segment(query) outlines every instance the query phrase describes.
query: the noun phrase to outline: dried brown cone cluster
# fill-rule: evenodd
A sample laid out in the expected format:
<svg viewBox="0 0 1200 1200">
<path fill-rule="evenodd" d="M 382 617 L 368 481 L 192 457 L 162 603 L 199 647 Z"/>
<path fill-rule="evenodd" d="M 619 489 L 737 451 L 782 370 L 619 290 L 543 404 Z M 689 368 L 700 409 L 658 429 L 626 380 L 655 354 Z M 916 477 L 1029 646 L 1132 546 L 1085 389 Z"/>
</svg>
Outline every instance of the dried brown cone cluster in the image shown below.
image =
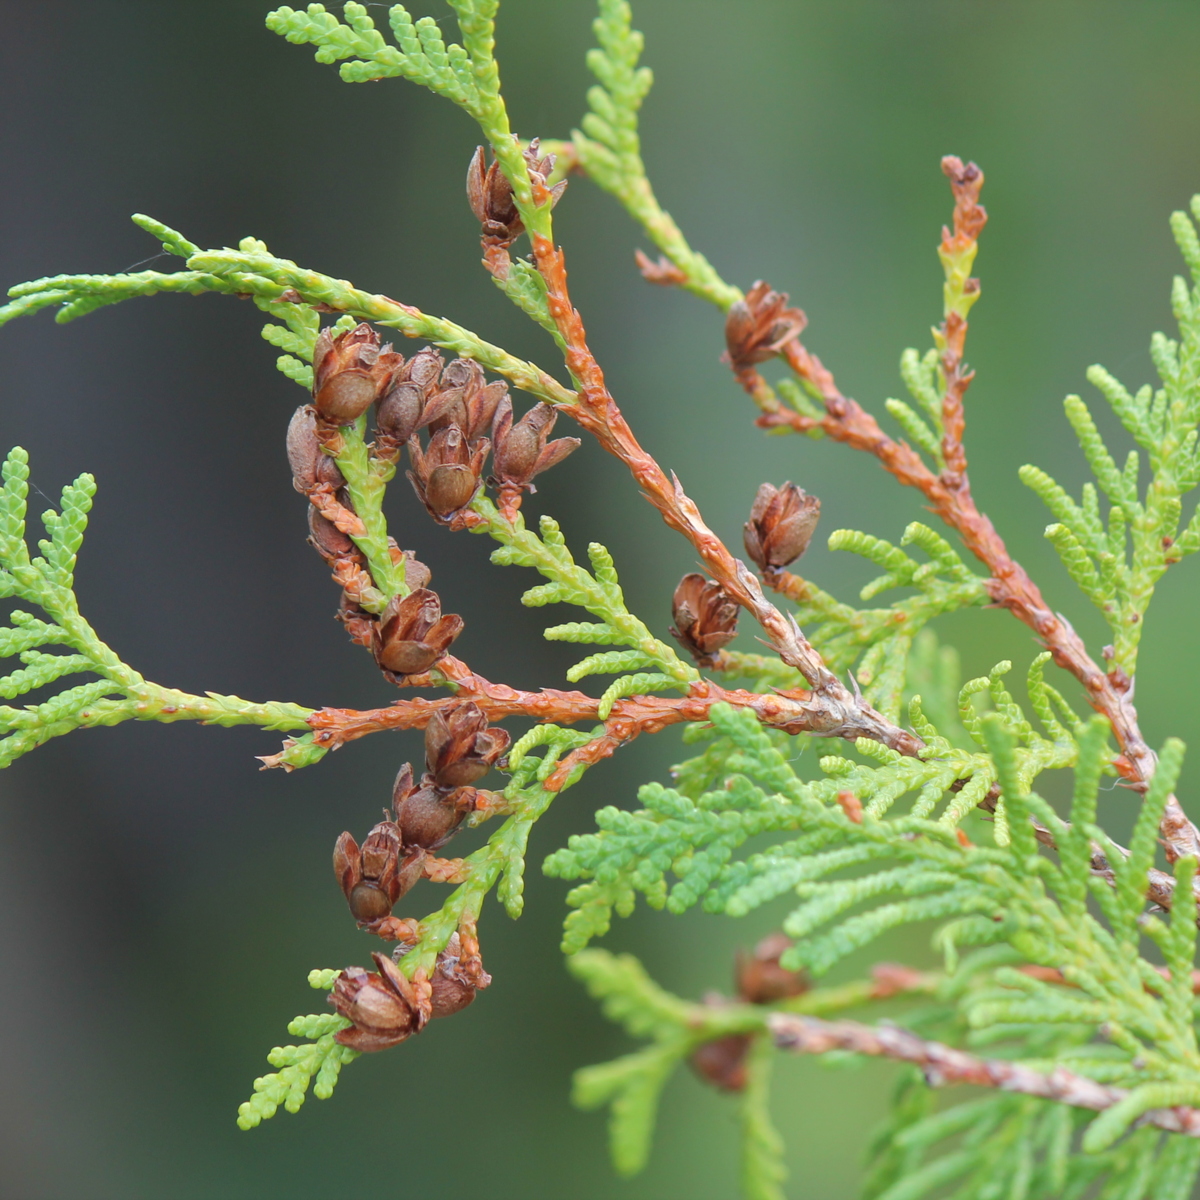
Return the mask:
<svg viewBox="0 0 1200 1200">
<path fill-rule="evenodd" d="M 701 666 L 710 666 L 716 654 L 736 636 L 739 606 L 716 581 L 708 580 L 701 574 L 691 573 L 684 576 L 675 591 L 673 599 L 673 615 L 675 623 L 670 632 Z"/>
<path fill-rule="evenodd" d="M 780 964 L 780 959 L 793 943 L 781 933 L 773 933 L 759 942 L 752 955 L 739 950 L 736 961 L 735 984 L 738 998 L 744 1003 L 767 1005 L 808 992 L 811 984 L 806 972 L 785 970 Z M 734 1034 L 704 1043 L 693 1052 L 690 1062 L 699 1077 L 723 1091 L 738 1092 L 744 1090 L 747 1082 L 746 1062 L 754 1034 Z M 725 1006 L 730 1002 L 718 993 L 705 996 L 705 1004 L 715 1007 Z"/>
<path fill-rule="evenodd" d="M 371 830 L 361 847 L 347 830 L 338 837 L 333 854 L 334 874 L 358 925 L 387 938 L 406 937 L 413 923 L 390 917 L 395 903 L 422 877 L 430 875 L 445 879 L 454 863 L 432 858 L 432 854 L 451 838 L 468 815 L 476 810 L 480 796 L 474 786 L 509 748 L 509 734 L 492 726 L 472 701 L 437 711 L 426 729 L 426 773 L 415 784 L 411 764 L 404 764 L 394 782 L 392 812 Z M 478 988 L 487 986 L 491 978 L 484 972 L 473 930 L 461 930 L 438 957 L 432 977 L 407 979 L 384 955 L 374 954 L 378 975 L 353 966 L 339 975 L 329 1002 L 354 1024 L 337 1035 L 338 1042 L 365 1051 L 388 1048 L 415 1034 L 430 1017 L 450 1015 L 471 1003 Z"/>
<path fill-rule="evenodd" d="M 334 872 L 357 922 L 370 929 L 389 916 L 395 903 L 426 873 L 426 856 L 446 843 L 469 814 L 476 811 L 478 796 L 475 786 L 507 750 L 511 741 L 505 730 L 491 726 L 475 702 L 467 701 L 436 711 L 425 729 L 426 773 L 415 783 L 411 764 L 403 764 L 394 782 L 391 814 L 373 828 L 361 847 L 348 831 L 340 834 L 333 855 Z"/>
<path fill-rule="evenodd" d="M 820 516 L 820 500 L 788 481 L 779 489 L 766 482 L 760 486 L 751 510 L 750 519 L 744 526 L 744 544 L 748 555 L 765 575 L 775 574 L 802 555 L 809 545 Z"/>
<path fill-rule="evenodd" d="M 313 403 L 297 410 L 288 429 L 287 448 L 295 487 L 310 498 L 310 542 L 328 563 L 343 595 L 338 615 L 355 641 L 371 649 L 380 668 L 396 682 L 431 670 L 464 628 L 460 616 L 442 613 L 440 597 L 429 588 L 430 570 L 391 541 L 392 561 L 405 563 L 406 595 L 393 597 L 384 610 L 365 558 L 353 539 L 365 532 L 334 456 L 342 444 L 341 426 L 357 421 L 375 405 L 375 439 L 369 448 L 373 461 L 394 464 L 407 444 L 412 465 L 409 477 L 422 503 L 438 522 L 460 529 L 471 522 L 467 507 L 479 492 L 492 442 L 484 435 L 491 427 L 495 438 L 495 484 L 506 516 L 514 518 L 523 490 L 532 490 L 533 477 L 564 459 L 580 442 L 572 437 L 546 442 L 557 416 L 552 408 L 540 403 L 515 422 L 506 382 L 488 383 L 478 363 L 461 357 L 448 363 L 430 346 L 406 360 L 364 323 L 337 336 L 327 328 L 318 337 L 314 354 Z M 430 432 L 424 446 L 417 434 L 425 428 Z"/>
</svg>

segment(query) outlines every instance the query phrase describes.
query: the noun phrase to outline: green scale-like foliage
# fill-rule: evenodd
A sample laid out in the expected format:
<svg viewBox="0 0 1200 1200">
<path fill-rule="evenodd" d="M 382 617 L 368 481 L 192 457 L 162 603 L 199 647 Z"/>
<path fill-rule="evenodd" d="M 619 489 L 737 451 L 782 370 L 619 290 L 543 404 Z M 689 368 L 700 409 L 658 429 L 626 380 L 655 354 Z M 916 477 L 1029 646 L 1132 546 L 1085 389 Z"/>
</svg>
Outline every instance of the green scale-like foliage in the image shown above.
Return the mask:
<svg viewBox="0 0 1200 1200">
<path fill-rule="evenodd" d="M 1020 478 L 1042 498 L 1057 520 L 1045 530 L 1073 581 L 1104 615 L 1113 633 L 1114 663 L 1132 677 L 1145 616 L 1156 585 L 1170 566 L 1200 548 L 1200 508 L 1184 526 L 1182 497 L 1200 483 L 1200 455 L 1196 452 L 1200 423 L 1200 239 L 1187 213 L 1172 216 L 1172 232 L 1192 276 L 1192 287 L 1176 277 L 1170 298 L 1180 334 L 1178 342 L 1156 333 L 1151 341 L 1151 353 L 1162 387 L 1144 386 L 1134 395 L 1101 366 L 1093 366 L 1087 375 L 1136 444 L 1119 467 L 1082 398 L 1070 395 L 1063 406 L 1096 481 L 1084 483 L 1079 503 L 1038 466 L 1023 466 Z M 1152 475 L 1143 492 L 1139 483 L 1141 454 L 1145 453 Z M 1097 487 L 1108 503 L 1107 516 L 1102 512 Z M 1193 201 L 1193 212 L 1200 220 L 1200 197 Z"/>
<path fill-rule="evenodd" d="M 609 806 L 596 814 L 600 833 L 579 835 L 547 861 L 550 874 L 591 880 L 573 890 L 564 949 L 571 953 L 608 929 L 613 910 L 628 916 L 639 893 L 653 906 L 680 912 L 702 901 L 706 910 L 742 916 L 780 895 L 803 886 L 814 898 L 785 921 L 785 930 L 798 938 L 869 896 L 901 892 L 921 902 L 892 908 L 857 927 L 855 946 L 805 940 L 813 965 L 826 966 L 894 925 L 951 913 L 967 892 L 953 889 L 951 899 L 938 899 L 954 881 L 945 870 L 961 870 L 964 861 L 955 830 L 997 781 L 999 769 L 991 753 L 991 720 L 1009 720 L 1017 738 L 1012 751 L 1015 772 L 1025 790 L 1043 769 L 1072 765 L 1078 751 L 1072 734 L 1055 713 L 1054 705 L 1078 728 L 1078 721 L 1041 677 L 1046 656 L 1040 656 L 1030 669 L 1028 685 L 1034 707 L 1047 723 L 1046 735 L 1034 730 L 1003 685 L 1004 662 L 990 676 L 969 682 L 960 692 L 960 719 L 977 747 L 972 751 L 955 748 L 926 719 L 919 696 L 909 702 L 913 725 L 928 742 L 921 758 L 907 758 L 863 738 L 855 746 L 866 762 L 831 753 L 818 761 L 824 778 L 803 782 L 788 760 L 790 738 L 760 726 L 751 712 L 718 705 L 711 714 L 712 725 L 693 727 L 692 737 L 713 739 L 702 755 L 675 768 L 676 787 L 647 783 L 638 793 L 644 809 L 633 813 Z M 833 884 L 816 882 L 834 871 L 898 856 L 901 864 L 884 874 Z M 802 836 L 741 861 L 733 852 L 758 834 L 800 832 Z M 1011 852 L 1012 833 L 1004 801 L 999 803 L 993 833 L 999 855 Z M 864 825 L 854 826 L 835 800 L 839 792 L 852 792 L 865 806 Z M 971 697 L 988 692 L 996 713 L 979 715 Z M 861 838 L 852 847 L 842 843 L 851 827 Z M 893 810 L 903 797 L 912 797 L 904 812 Z"/>
<path fill-rule="evenodd" d="M 611 908 L 628 915 L 636 892 L 678 911 L 700 900 L 711 910 L 740 916 L 789 891 L 800 901 L 782 925 L 796 941 L 783 963 L 818 975 L 900 924 L 937 919 L 948 973 L 943 990 L 974 1045 L 1003 1045 L 1003 1053 L 1045 1069 L 1056 1063 L 1130 1090 L 1125 1101 L 1094 1119 L 1083 1133 L 1083 1147 L 1101 1158 L 1063 1166 L 1063 1137 L 1073 1138 L 1074 1119 L 1037 1100 L 1003 1097 L 913 1120 L 884 1141 L 871 1195 L 917 1197 L 960 1175 L 977 1181 L 957 1194 L 966 1196 L 995 1170 L 1028 1171 L 1046 1197 L 1060 1181 L 1125 1170 L 1133 1141 L 1103 1157 L 1143 1111 L 1200 1100 L 1190 974 L 1196 935 L 1192 860 L 1180 860 L 1175 906 L 1168 922 L 1144 915 L 1143 889 L 1161 811 L 1181 765 L 1182 747 L 1169 741 L 1137 824 L 1128 860 L 1116 856 L 1115 887 L 1091 872 L 1096 791 L 1107 756 L 1105 723 L 1097 717 L 1083 727 L 1078 745 L 1077 790 L 1068 822 L 1028 788 L 1036 753 L 1007 723 L 1004 701 L 977 721 L 1008 806 L 1008 836 L 988 846 L 961 843 L 945 817 L 886 815 L 872 800 L 858 824 L 833 799 L 841 781 L 864 797 L 916 792 L 918 784 L 895 763 L 873 768 L 822 762 L 834 779 L 806 784 L 795 775 L 770 734 L 743 712 L 714 710 L 715 744 L 679 771 L 680 788 L 645 787 L 641 813 L 601 810 L 599 834 L 579 836 L 547 863 L 551 874 L 593 877 L 570 897 L 580 910 L 568 921 L 567 948 L 574 950 L 607 927 Z M 693 1047 L 670 998 L 609 979 L 588 965 L 585 974 L 633 1034 L 654 1037 L 656 1047 L 581 1077 L 585 1100 L 614 1099 L 614 1138 L 625 1148 L 648 1140 L 653 1108 L 633 1087 L 658 1092 L 665 1070 Z M 1176 1189 L 1196 1166 L 1196 1154 L 1180 1149 L 1155 1168 Z M 801 832 L 739 863 L 731 850 L 755 833 Z M 1014 968 L 1024 963 L 1058 968 L 1069 986 L 1049 983 Z M 1034 822 L 1047 827 L 1059 844 L 1058 862 L 1040 853 Z M 916 1170 L 931 1147 L 962 1133 L 963 1145 Z M 1156 946 L 1170 975 L 1166 980 L 1140 951 L 1143 936 Z M 1010 1161 L 1013 1145 L 1029 1160 L 1024 1168 Z M 647 1124 L 631 1131 L 630 1107 Z M 1139 1135 L 1138 1146 L 1157 1144 L 1158 1136 Z M 962 949 L 982 946 L 960 961 Z"/>
<path fill-rule="evenodd" d="M 170 721 L 191 719 L 218 725 L 255 724 L 274 730 L 304 729 L 311 710 L 284 703 L 258 704 L 214 693 L 194 696 L 148 682 L 104 644 L 81 615 L 73 587 L 76 559 L 83 541 L 96 484 L 88 474 L 63 489 L 60 510 L 48 510 L 41 518 L 48 536 L 38 542 L 39 556 L 31 556 L 26 540 L 26 518 L 29 487 L 28 456 L 19 448 L 12 450 L 3 464 L 0 492 L 0 597 L 38 606 L 44 618 L 17 607 L 8 612 L 8 626 L 0 626 L 0 659 L 16 658 L 22 664 L 0 677 L 0 697 L 10 701 L 33 693 L 51 691 L 43 700 L 22 706 L 0 705 L 0 768 L 52 738 L 79 728 L 117 724 L 128 719 Z M 97 677 L 52 691 L 60 682 L 79 675 Z"/>
<path fill-rule="evenodd" d="M 842 671 L 852 669 L 867 699 L 889 718 L 898 717 L 914 641 L 931 619 L 948 612 L 989 602 L 983 580 L 968 568 L 947 540 L 922 523 L 912 522 L 905 530 L 899 547 L 878 537 L 851 530 L 837 530 L 829 536 L 829 548 L 858 554 L 885 571 L 861 589 L 860 598 L 866 602 L 888 590 L 907 588 L 913 593 L 884 608 L 858 609 L 840 602 L 807 580 L 802 583 L 795 616 L 831 669 Z M 917 562 L 900 547 L 913 545 L 926 553 L 927 562 Z"/>
</svg>

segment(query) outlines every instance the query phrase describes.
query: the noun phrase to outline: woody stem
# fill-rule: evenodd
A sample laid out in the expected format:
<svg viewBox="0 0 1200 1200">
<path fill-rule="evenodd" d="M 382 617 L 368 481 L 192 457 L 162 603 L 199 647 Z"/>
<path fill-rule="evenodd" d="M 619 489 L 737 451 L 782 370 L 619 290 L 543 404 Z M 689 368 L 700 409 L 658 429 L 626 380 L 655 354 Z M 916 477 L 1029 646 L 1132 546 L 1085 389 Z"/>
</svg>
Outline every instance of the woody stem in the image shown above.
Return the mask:
<svg viewBox="0 0 1200 1200">
<path fill-rule="evenodd" d="M 1126 1089 L 1111 1087 L 1060 1067 L 1047 1074 L 1011 1061 L 982 1059 L 937 1042 L 926 1041 L 899 1026 L 874 1026 L 852 1021 L 835 1021 L 775 1012 L 767 1022 L 776 1047 L 798 1053 L 818 1054 L 836 1050 L 909 1062 L 922 1070 L 929 1085 L 970 1084 L 1043 1098 L 1094 1111 L 1104 1111 L 1125 1099 L 1130 1094 Z M 1184 1106 L 1149 1111 L 1140 1118 L 1144 1124 L 1193 1137 L 1200 1137 L 1200 1109 Z"/>
</svg>

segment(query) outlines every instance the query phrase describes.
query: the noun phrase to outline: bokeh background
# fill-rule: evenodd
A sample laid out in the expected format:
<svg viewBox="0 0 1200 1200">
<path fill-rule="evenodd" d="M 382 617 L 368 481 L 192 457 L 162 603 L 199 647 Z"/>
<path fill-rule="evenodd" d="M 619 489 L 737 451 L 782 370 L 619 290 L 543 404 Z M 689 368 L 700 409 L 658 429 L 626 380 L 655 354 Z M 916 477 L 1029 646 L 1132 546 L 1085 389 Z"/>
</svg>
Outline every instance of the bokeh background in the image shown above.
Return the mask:
<svg viewBox="0 0 1200 1200">
<path fill-rule="evenodd" d="M 398 1196 L 724 1198 L 735 1192 L 735 1110 L 682 1074 L 667 1089 L 650 1169 L 625 1183 L 607 1166 L 603 1117 L 567 1105 L 571 1070 L 630 1048 L 565 972 L 556 944 L 566 884 L 541 878 L 536 865 L 604 803 L 633 804 L 637 782 L 662 775 L 681 753 L 675 733 L 634 745 L 569 793 L 534 833 L 526 916 L 516 925 L 489 903 L 482 934 L 495 985 L 473 1008 L 396 1051 L 356 1062 L 330 1101 L 242 1134 L 233 1115 L 291 1016 L 321 1003 L 304 982 L 309 968 L 365 960 L 371 945 L 352 926 L 327 864 L 335 835 L 373 824 L 399 761 L 420 753 L 417 736 L 374 737 L 294 776 L 253 769 L 280 739 L 258 731 L 127 725 L 52 742 L 0 776 L 0 1002 L 5 1084 L 0 1094 L 0 1194 L 17 1200 L 332 1196 L 367 1188 Z M 658 81 L 645 109 L 644 148 L 663 201 L 718 268 L 744 286 L 764 274 L 809 312 L 809 344 L 836 370 L 843 388 L 880 412 L 904 346 L 926 347 L 941 305 L 936 236 L 951 207 L 938 157 L 952 151 L 985 167 L 990 218 L 978 263 L 984 294 L 972 320 L 969 446 L 975 490 L 1019 555 L 1097 648 L 1105 639 L 1040 536 L 1047 518 L 1014 473 L 1033 460 L 1076 487 L 1084 474 L 1059 404 L 1098 360 L 1135 386 L 1149 378 L 1148 335 L 1169 325 L 1168 279 L 1179 268 L 1166 217 L 1200 188 L 1200 10 L 1179 0 L 1135 4 L 824 0 L 638 0 L 635 13 Z M 553 362 L 552 346 L 485 279 L 461 182 L 477 133 L 457 109 L 400 80 L 355 88 L 263 29 L 264 0 L 66 0 L 32 5 L 3 0 L 0 278 L 7 284 L 62 271 L 121 271 L 157 250 L 126 216 L 148 211 L 207 247 L 255 234 L 283 255 L 456 319 L 516 352 Z M 89 469 L 102 484 L 78 579 L 84 610 L 107 640 L 150 678 L 188 689 L 363 707 L 388 702 L 392 691 L 331 620 L 336 597 L 304 539 L 303 502 L 290 488 L 282 441 L 298 390 L 274 370 L 257 309 L 222 298 L 161 298 L 111 308 L 62 328 L 44 314 L 0 334 L 0 442 L 26 445 L 45 493 Z M 644 241 L 617 207 L 585 181 L 573 182 L 557 214 L 577 300 L 616 393 L 646 445 L 680 475 L 717 530 L 733 543 L 759 481 L 792 478 L 823 498 L 823 533 L 849 526 L 893 538 L 922 510 L 871 462 L 830 444 L 762 436 L 723 365 L 717 312 L 638 280 L 631 252 Z M 559 683 L 569 653 L 540 641 L 545 614 L 518 606 L 529 573 L 489 567 L 484 542 L 434 527 L 400 485 L 392 501 L 398 535 L 431 565 L 448 608 L 467 618 L 461 653 L 485 675 L 524 686 Z M 664 632 L 672 587 L 694 556 L 651 515 L 620 468 L 590 445 L 547 479 L 532 508 L 554 512 L 576 547 L 600 538 L 613 550 L 633 606 Z M 789 1061 L 775 1083 L 796 1198 L 848 1198 L 893 1077 L 877 1064 L 849 1072 Z M 563 136 L 583 111 L 589 0 L 505 0 L 499 42 L 514 124 L 523 135 Z M 1196 563 L 1166 579 L 1147 632 L 1137 695 L 1149 737 L 1198 740 Z M 639 952 L 659 979 L 687 995 L 727 985 L 732 950 L 768 930 L 772 912 L 746 922 L 642 913 L 615 928 L 606 944 Z M 975 611 L 942 622 L 973 674 L 1008 656 L 1023 670 L 1036 647 L 1005 614 Z M 862 564 L 814 547 L 806 572 L 848 598 L 868 575 Z M 879 953 L 929 963 L 928 936 L 919 931 Z M 1118 829 L 1132 801 L 1116 792 L 1105 803 Z M 413 910 L 434 906 L 433 885 L 420 885 Z"/>
</svg>

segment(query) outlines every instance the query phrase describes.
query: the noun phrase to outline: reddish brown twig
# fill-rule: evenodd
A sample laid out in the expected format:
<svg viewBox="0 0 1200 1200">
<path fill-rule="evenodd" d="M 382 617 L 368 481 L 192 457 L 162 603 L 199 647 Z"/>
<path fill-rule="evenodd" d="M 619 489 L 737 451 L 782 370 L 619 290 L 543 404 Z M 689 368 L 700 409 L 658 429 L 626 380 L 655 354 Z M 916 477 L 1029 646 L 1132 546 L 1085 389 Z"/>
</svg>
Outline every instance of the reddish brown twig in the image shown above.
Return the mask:
<svg viewBox="0 0 1200 1200">
<path fill-rule="evenodd" d="M 979 293 L 979 281 L 968 276 L 976 251 L 978 237 L 987 220 L 986 212 L 977 200 L 985 178 L 975 163 L 965 164 L 954 155 L 942 159 L 942 170 L 950 181 L 955 200 L 952 231 L 944 227 L 939 253 L 946 274 L 945 297 L 945 318 L 937 333 L 944 383 L 942 410 L 942 435 L 943 481 L 952 492 L 966 486 L 967 463 L 963 443 L 965 421 L 963 399 L 975 373 L 964 368 L 963 354 L 968 324 L 966 315 Z"/>
<path fill-rule="evenodd" d="M 1108 1086 L 1059 1067 L 1046 1074 L 1010 1061 L 982 1059 L 937 1042 L 927 1041 L 904 1029 L 888 1025 L 873 1026 L 851 1021 L 832 1021 L 777 1012 L 767 1020 L 776 1047 L 798 1053 L 818 1054 L 838 1050 L 908 1062 L 921 1068 L 930 1087 L 964 1084 L 1001 1089 L 1095 1111 L 1109 1109 L 1130 1095 L 1126 1089 Z M 1200 1109 L 1180 1106 L 1146 1112 L 1139 1122 L 1172 1132 L 1200 1138 Z"/>
<path fill-rule="evenodd" d="M 846 712 L 811 691 L 764 694 L 725 688 L 708 680 L 698 682 L 687 696 L 642 695 L 618 700 L 605 723 L 605 732 L 590 751 L 587 746 L 575 753 L 590 762 L 610 755 L 618 746 L 645 732 L 653 733 L 673 724 L 706 720 L 714 704 L 722 703 L 753 710 L 761 723 L 790 732 L 851 739 L 866 735 L 856 705 Z M 371 733 L 399 729 L 424 728 L 436 712 L 471 699 L 491 722 L 516 715 L 531 717 L 540 722 L 567 724 L 598 720 L 600 700 L 581 692 L 550 689 L 529 692 L 494 683 L 470 671 L 458 660 L 447 655 L 438 668 L 453 682 L 455 696 L 438 699 L 417 698 L 397 701 L 385 708 L 364 711 L 332 708 L 320 709 L 308 719 L 317 744 L 333 749 Z M 415 684 L 433 682 L 425 677 L 412 677 Z"/>
<path fill-rule="evenodd" d="M 603 372 L 588 347 L 581 318 L 570 302 L 563 254 L 542 236 L 533 237 L 536 262 L 546 284 L 549 309 L 566 346 L 567 366 L 580 384 L 577 403 L 564 409 L 584 428 L 591 432 L 605 449 L 623 461 L 668 525 L 686 536 L 699 553 L 708 572 L 730 596 L 754 615 L 784 662 L 800 670 L 814 691 L 810 702 L 826 707 L 822 721 L 847 730 L 852 727 L 872 731 L 861 734 L 911 756 L 921 748 L 920 739 L 889 721 L 855 695 L 828 668 L 794 622 L 766 599 L 759 581 L 705 524 L 697 507 L 674 476 L 670 477 L 640 445 L 605 385 Z"/>
</svg>

